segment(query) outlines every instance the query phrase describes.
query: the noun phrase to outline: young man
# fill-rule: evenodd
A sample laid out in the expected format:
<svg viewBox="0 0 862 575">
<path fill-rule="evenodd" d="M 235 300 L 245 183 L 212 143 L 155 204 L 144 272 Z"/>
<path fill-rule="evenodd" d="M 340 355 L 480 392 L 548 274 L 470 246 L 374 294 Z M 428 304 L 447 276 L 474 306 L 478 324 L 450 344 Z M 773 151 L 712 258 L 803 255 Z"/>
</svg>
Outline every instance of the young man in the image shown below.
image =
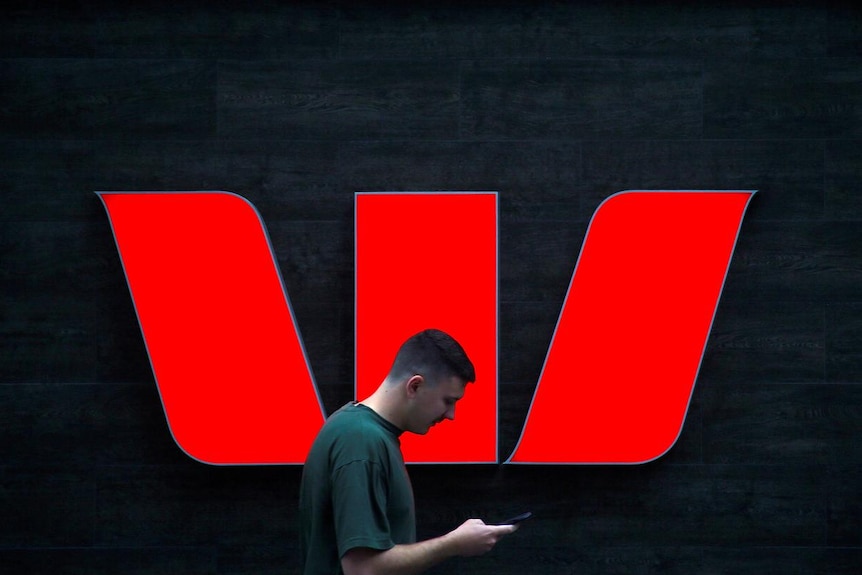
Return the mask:
<svg viewBox="0 0 862 575">
<path fill-rule="evenodd" d="M 401 454 L 399 437 L 403 431 L 422 434 L 444 419 L 454 420 L 456 402 L 463 397 L 467 383 L 475 380 L 474 367 L 459 343 L 447 334 L 437 330 L 425 330 L 409 338 L 401 347 L 387 376 L 374 393 L 362 402 L 346 404 L 327 420 L 312 446 L 303 469 L 299 507 L 303 569 L 304 575 L 406 575 L 419 573 L 450 557 L 476 555 L 490 551 L 500 538 L 517 530 L 513 525 L 487 525 L 479 519 L 470 519 L 454 530 L 437 538 L 416 542 L 415 516 L 412 487 Z"/>
</svg>

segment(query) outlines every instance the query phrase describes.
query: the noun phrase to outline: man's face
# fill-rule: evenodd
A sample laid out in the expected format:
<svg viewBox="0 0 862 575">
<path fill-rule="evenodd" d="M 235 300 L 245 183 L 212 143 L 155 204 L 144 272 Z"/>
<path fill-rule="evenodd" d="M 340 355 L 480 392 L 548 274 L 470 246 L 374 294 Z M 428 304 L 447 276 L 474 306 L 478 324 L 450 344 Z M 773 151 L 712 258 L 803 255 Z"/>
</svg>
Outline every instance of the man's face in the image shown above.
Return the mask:
<svg viewBox="0 0 862 575">
<path fill-rule="evenodd" d="M 455 403 L 464 396 L 466 383 L 456 375 L 450 378 L 445 378 L 434 384 L 422 378 L 415 383 L 414 392 L 412 396 L 408 431 L 419 434 L 426 434 L 430 428 L 446 419 L 455 420 Z"/>
</svg>

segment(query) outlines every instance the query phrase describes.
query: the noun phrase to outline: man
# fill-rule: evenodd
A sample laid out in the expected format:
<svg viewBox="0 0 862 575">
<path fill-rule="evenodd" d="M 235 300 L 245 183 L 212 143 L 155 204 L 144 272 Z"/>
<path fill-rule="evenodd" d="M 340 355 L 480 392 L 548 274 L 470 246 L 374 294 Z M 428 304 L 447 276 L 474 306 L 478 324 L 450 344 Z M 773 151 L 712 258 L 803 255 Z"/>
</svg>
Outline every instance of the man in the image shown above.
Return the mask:
<svg viewBox="0 0 862 575">
<path fill-rule="evenodd" d="M 475 380 L 474 367 L 460 344 L 447 334 L 438 330 L 425 330 L 409 338 L 401 347 L 387 376 L 374 393 L 362 402 L 346 404 L 328 419 L 311 447 L 303 470 L 299 507 L 303 571 L 305 575 L 364 575 L 389 574 L 406 575 L 419 573 L 450 557 L 476 555 L 489 551 L 501 537 L 517 530 L 514 525 L 487 525 L 479 519 L 470 519 L 454 530 L 437 538 L 416 542 L 415 516 L 412 487 L 401 454 L 399 436 L 405 431 L 424 435 L 434 425 L 446 419 L 454 420 L 456 402 L 463 397 L 467 383 Z"/>
</svg>

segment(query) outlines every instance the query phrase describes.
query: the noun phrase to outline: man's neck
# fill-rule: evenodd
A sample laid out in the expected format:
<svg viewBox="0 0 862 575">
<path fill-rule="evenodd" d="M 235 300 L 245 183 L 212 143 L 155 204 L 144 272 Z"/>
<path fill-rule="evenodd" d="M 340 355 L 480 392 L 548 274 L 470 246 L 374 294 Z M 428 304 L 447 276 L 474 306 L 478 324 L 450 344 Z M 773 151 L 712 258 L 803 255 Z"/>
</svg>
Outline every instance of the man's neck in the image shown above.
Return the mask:
<svg viewBox="0 0 862 575">
<path fill-rule="evenodd" d="M 396 407 L 397 403 L 394 395 L 397 391 L 393 388 L 387 388 L 383 383 L 374 393 L 358 403 L 371 409 L 380 416 L 400 429 L 403 429 L 403 425 L 399 416 Z"/>
</svg>

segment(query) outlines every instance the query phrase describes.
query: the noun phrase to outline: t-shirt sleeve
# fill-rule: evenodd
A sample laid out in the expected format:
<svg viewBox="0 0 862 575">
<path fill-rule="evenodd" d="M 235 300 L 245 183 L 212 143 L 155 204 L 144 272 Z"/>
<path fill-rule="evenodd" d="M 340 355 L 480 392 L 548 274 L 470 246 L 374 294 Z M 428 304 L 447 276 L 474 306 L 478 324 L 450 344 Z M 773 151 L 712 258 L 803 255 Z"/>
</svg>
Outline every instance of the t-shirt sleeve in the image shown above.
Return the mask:
<svg viewBox="0 0 862 575">
<path fill-rule="evenodd" d="M 357 460 L 344 465 L 333 471 L 332 484 L 332 493 L 334 518 L 339 557 L 343 557 L 346 552 L 353 548 L 364 547 L 381 550 L 385 550 L 394 546 L 386 513 L 387 505 L 387 494 L 385 473 L 379 464 L 365 460 Z"/>
</svg>

